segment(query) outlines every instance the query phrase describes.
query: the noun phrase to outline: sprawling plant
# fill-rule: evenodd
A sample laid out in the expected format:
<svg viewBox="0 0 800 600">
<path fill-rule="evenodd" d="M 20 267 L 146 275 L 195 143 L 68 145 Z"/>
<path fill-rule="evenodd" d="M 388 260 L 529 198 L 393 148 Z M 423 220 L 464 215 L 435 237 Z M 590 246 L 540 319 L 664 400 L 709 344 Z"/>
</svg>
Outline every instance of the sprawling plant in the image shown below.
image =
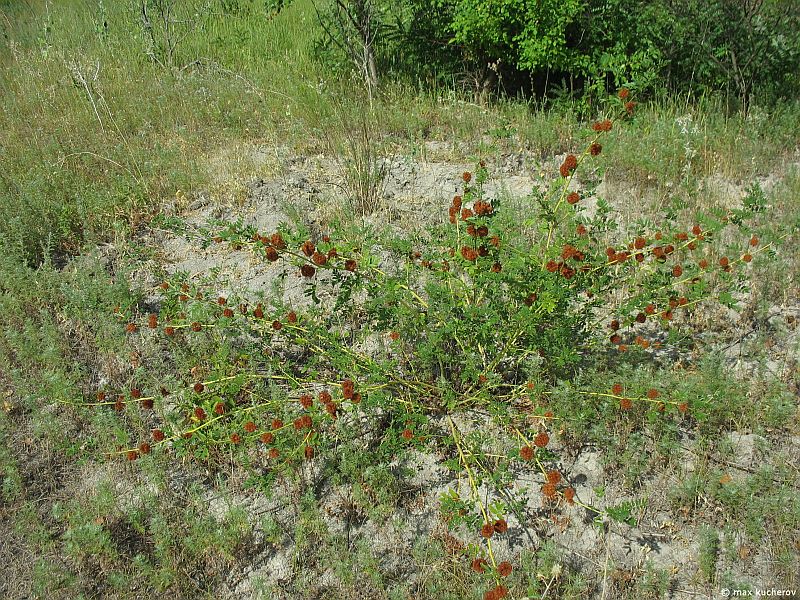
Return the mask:
<svg viewBox="0 0 800 600">
<path fill-rule="evenodd" d="M 206 244 L 247 250 L 282 273 L 274 291 L 233 290 L 220 295 L 218 273 L 205 278 L 177 272 L 159 284 L 159 311 L 141 315 L 136 305 L 118 308 L 133 345 L 156 342 L 175 365 L 175 378 L 148 379 L 146 364 L 140 365 L 126 389 L 100 389 L 89 405 L 127 413 L 137 442 L 122 441 L 116 452 L 132 461 L 156 451 L 208 461 L 220 458 L 223 451 L 254 467 L 254 477 L 265 487 L 296 463 L 324 457 L 345 444 L 389 461 L 409 446 L 439 451 L 450 469 L 465 476 L 466 486 L 451 488 L 440 500 L 445 519 L 452 527 L 465 527 L 481 541 L 464 550 L 473 570 L 486 576 L 486 598 L 503 598 L 512 563 L 496 560 L 492 540 L 509 530 L 509 515 L 520 514 L 525 492 L 508 491 L 517 471 L 529 468 L 540 477 L 543 508 L 555 511 L 577 504 L 599 516 L 631 520 L 631 505 L 596 508 L 581 499 L 559 461 L 559 440 L 570 428 L 561 405 L 565 398 L 578 396 L 586 406 L 622 413 L 635 427 L 646 422 L 703 420 L 706 401 L 637 383 L 611 381 L 604 389 L 583 386 L 577 376 L 589 353 L 636 353 L 642 361 L 659 341 L 656 332 L 709 298 L 732 304 L 731 287 L 739 283 L 753 258 L 771 247 L 747 228 L 747 219 L 764 207 L 752 202 L 735 211 L 710 213 L 689 224 L 638 222 L 635 231 L 620 232 L 603 202 L 591 219 L 571 181 L 586 161 L 602 152 L 602 141 L 614 127 L 610 118 L 593 123 L 582 152 L 567 155 L 549 185 L 531 194 L 526 214 L 512 214 L 484 192 L 489 170 L 483 162 L 461 176 L 463 190 L 452 199 L 447 213 L 420 242 L 394 238 L 383 244 L 335 230 L 315 238 L 301 228 L 285 226 L 268 233 L 237 223 L 211 223 L 207 228 L 182 230 Z M 303 283 L 308 302 L 287 305 L 282 289 Z M 621 117 L 635 111 L 626 89 L 618 98 Z M 721 234 L 728 227 L 747 235 L 741 243 Z"/>
</svg>

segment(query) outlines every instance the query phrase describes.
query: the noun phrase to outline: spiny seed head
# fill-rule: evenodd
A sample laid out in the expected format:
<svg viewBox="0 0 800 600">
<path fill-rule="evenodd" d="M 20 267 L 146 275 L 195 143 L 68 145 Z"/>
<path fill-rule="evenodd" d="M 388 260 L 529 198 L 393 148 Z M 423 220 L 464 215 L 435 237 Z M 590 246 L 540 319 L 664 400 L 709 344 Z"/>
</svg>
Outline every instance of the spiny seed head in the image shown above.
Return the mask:
<svg viewBox="0 0 800 600">
<path fill-rule="evenodd" d="M 201 421 L 205 420 L 206 418 L 206 414 L 204 410 L 200 407 L 196 407 L 194 410 L 194 414 L 197 419 Z"/>
<path fill-rule="evenodd" d="M 635 319 L 637 323 L 642 323 L 646 322 L 646 317 L 645 313 L 641 312 L 640 312 L 636 315 Z"/>
<path fill-rule="evenodd" d="M 493 524 L 489 523 L 485 523 L 481 528 L 480 532 L 481 536 L 487 539 L 491 538 L 494 535 L 495 531 Z"/>
<path fill-rule="evenodd" d="M 278 331 L 282 329 L 282 324 L 280 321 L 276 320 L 274 322 L 273 320 L 272 326 L 273 330 Z"/>
<path fill-rule="evenodd" d="M 549 435 L 545 432 L 539 432 L 534 439 L 534 443 L 536 447 L 543 448 L 548 445 L 550 439 Z"/>
<path fill-rule="evenodd" d="M 345 266 L 344 268 L 348 271 L 354 272 L 357 268 L 357 264 L 355 260 L 351 259 L 349 259 L 345 261 Z"/>
<path fill-rule="evenodd" d="M 464 259 L 471 262 L 477 260 L 478 254 L 474 249 L 464 245 L 461 249 L 461 254 Z"/>
<path fill-rule="evenodd" d="M 342 389 L 342 395 L 344 399 L 351 399 L 354 393 L 354 382 L 349 379 L 344 379 L 341 385 Z"/>
<path fill-rule="evenodd" d="M 273 430 L 281 429 L 284 425 L 283 421 L 279 419 L 275 419 L 271 421 L 271 426 Z"/>
<path fill-rule="evenodd" d="M 746 263 L 747 263 L 751 262 L 753 257 L 752 256 L 750 253 L 747 253 L 742 256 L 742 261 Z"/>
<path fill-rule="evenodd" d="M 362 397 L 360 393 L 356 392 L 351 399 L 352 404 L 359 404 L 361 401 Z"/>
<path fill-rule="evenodd" d="M 461 209 L 462 205 L 462 197 L 459 195 L 455 195 L 453 198 L 451 207 L 452 206 L 457 211 Z"/>
<path fill-rule="evenodd" d="M 215 404 L 214 408 L 214 412 L 218 415 L 223 415 L 225 412 L 225 404 L 221 402 L 219 402 Z"/>
<path fill-rule="evenodd" d="M 508 525 L 506 519 L 497 519 L 494 524 L 494 529 L 496 533 L 501 534 L 505 533 L 508 529 Z"/>
<path fill-rule="evenodd" d="M 148 316 L 148 328 L 152 329 L 156 329 L 158 325 L 158 317 L 156 314 L 152 313 Z"/>
<path fill-rule="evenodd" d="M 672 276 L 676 278 L 680 277 L 683 273 L 682 267 L 679 265 L 675 265 L 672 270 Z"/>
<path fill-rule="evenodd" d="M 332 401 L 332 397 L 330 393 L 326 390 L 321 391 L 318 396 L 319 401 L 323 404 L 327 404 L 331 402 Z"/>
<path fill-rule="evenodd" d="M 577 158 L 572 154 L 568 154 L 564 161 L 564 165 L 566 165 L 569 170 L 573 170 L 577 167 L 578 163 Z"/>
<path fill-rule="evenodd" d="M 96 398 L 98 402 L 102 402 L 106 400 L 106 395 L 104 391 L 98 391 L 96 394 Z"/>
<path fill-rule="evenodd" d="M 194 384 L 193 388 L 195 392 L 199 394 L 203 392 L 205 388 L 203 384 L 199 382 Z"/>
<path fill-rule="evenodd" d="M 230 435 L 230 439 L 231 443 L 235 444 L 239 444 L 241 441 L 241 437 L 237 432 L 236 434 L 235 432 Z"/>
<path fill-rule="evenodd" d="M 138 399 L 142 397 L 142 391 L 137 388 L 132 388 L 130 391 L 131 398 Z"/>
<path fill-rule="evenodd" d="M 264 432 L 260 437 L 261 442 L 265 444 L 270 444 L 274 442 L 274 436 L 273 434 L 269 432 Z"/>
<path fill-rule="evenodd" d="M 274 247 L 267 247 L 265 250 L 265 255 L 267 259 L 271 262 L 276 262 L 279 258 L 279 257 L 278 253 Z"/>
<path fill-rule="evenodd" d="M 155 442 L 160 442 L 164 440 L 165 439 L 165 435 L 162 430 L 158 429 L 153 429 L 151 433 L 152 437 Z"/>
<path fill-rule="evenodd" d="M 139 446 L 139 452 L 142 454 L 149 454 L 151 450 L 151 445 L 146 442 L 142 442 Z"/>
<path fill-rule="evenodd" d="M 314 244 L 310 240 L 304 242 L 301 246 L 301 250 L 305 256 L 310 257 L 314 254 L 316 248 Z"/>
<path fill-rule="evenodd" d="M 305 264 L 301 266 L 300 272 L 303 277 L 310 278 L 314 276 L 317 270 L 312 266 L 308 264 Z"/>
<path fill-rule="evenodd" d="M 655 306 L 652 304 L 648 304 L 645 308 L 645 313 L 649 315 L 655 314 L 656 310 Z"/>
<path fill-rule="evenodd" d="M 202 329 L 202 325 L 198 322 L 192 322 L 191 327 L 192 331 L 196 332 L 200 332 Z"/>
<path fill-rule="evenodd" d="M 261 303 L 259 303 L 253 313 L 254 317 L 259 319 L 263 318 L 264 314 L 263 307 Z"/>
<path fill-rule="evenodd" d="M 557 493 L 557 489 L 555 484 L 548 482 L 542 486 L 542 494 L 546 497 L 544 498 L 550 499 L 555 497 Z"/>
<path fill-rule="evenodd" d="M 599 132 L 609 132 L 612 128 L 612 122 L 607 119 L 602 121 L 596 122 L 592 125 L 592 130 Z"/>
<path fill-rule="evenodd" d="M 412 430 L 408 428 L 407 428 L 402 431 L 401 435 L 403 439 L 408 440 L 409 440 L 413 439 L 414 435 Z"/>
<path fill-rule="evenodd" d="M 685 414 L 688 410 L 688 403 L 684 402 L 678 404 L 678 409 L 680 412 Z"/>
<path fill-rule="evenodd" d="M 268 457 L 271 459 L 277 459 L 279 456 L 279 450 L 276 448 L 271 448 L 268 453 Z"/>
<path fill-rule="evenodd" d="M 232 309 L 226 307 L 223 311 L 223 316 L 227 318 L 231 318 L 235 315 Z"/>
<path fill-rule="evenodd" d="M 526 445 L 521 448 L 519 453 L 521 458 L 526 461 L 532 461 L 534 454 L 533 447 Z"/>
<path fill-rule="evenodd" d="M 138 329 L 137 325 L 136 324 L 131 322 L 127 324 L 125 329 L 127 333 L 135 333 Z"/>
<path fill-rule="evenodd" d="M 550 470 L 547 474 L 547 479 L 548 483 L 557 484 L 561 481 L 561 475 L 559 471 L 555 470 Z"/>
<path fill-rule="evenodd" d="M 314 252 L 311 258 L 314 263 L 319 266 L 324 266 L 327 262 L 327 256 L 319 252 Z"/>
<path fill-rule="evenodd" d="M 503 585 L 499 585 L 491 590 L 487 591 L 484 595 L 484 600 L 501 600 L 507 597 L 508 593 L 508 589 Z"/>
<path fill-rule="evenodd" d="M 580 236 L 583 236 L 587 234 L 587 230 L 585 226 L 583 224 L 579 224 L 576 229 L 576 233 Z"/>
<path fill-rule="evenodd" d="M 126 457 L 128 461 L 135 461 L 138 457 L 138 452 L 135 450 L 128 450 L 126 454 Z"/>
<path fill-rule="evenodd" d="M 602 145 L 596 142 L 591 144 L 590 149 L 590 154 L 593 156 L 597 156 L 601 153 L 602 149 Z"/>
<path fill-rule="evenodd" d="M 486 560 L 482 558 L 475 558 L 471 564 L 471 571 L 481 574 L 485 572 L 485 568 Z"/>
<path fill-rule="evenodd" d="M 146 398 L 141 400 L 141 405 L 143 409 L 148 410 L 152 410 L 154 406 L 154 402 L 152 398 Z"/>
<path fill-rule="evenodd" d="M 289 323 L 293 324 L 297 322 L 298 320 L 297 314 L 293 311 L 290 311 L 287 315 L 286 319 Z"/>
<path fill-rule="evenodd" d="M 313 458 L 315 454 L 314 449 L 312 446 L 306 445 L 304 449 L 304 455 L 307 460 L 309 460 Z"/>
<path fill-rule="evenodd" d="M 750 246 L 756 247 L 759 243 L 759 239 L 757 236 L 753 235 L 749 241 Z"/>
<path fill-rule="evenodd" d="M 510 562 L 506 561 L 502 561 L 504 562 L 499 563 L 497 567 L 499 575 L 503 577 L 509 576 L 512 572 L 513 568 Z"/>
<path fill-rule="evenodd" d="M 470 182 L 472 178 L 472 174 L 469 172 L 465 172 L 462 174 L 462 178 L 465 183 L 469 183 Z"/>
<path fill-rule="evenodd" d="M 632 407 L 632 401 L 628 398 L 624 398 L 620 399 L 620 408 L 623 410 L 630 410 Z"/>
<path fill-rule="evenodd" d="M 255 423 L 251 421 L 249 421 L 245 423 L 243 427 L 244 431 L 248 433 L 252 433 L 256 431 L 257 427 Z"/>
<path fill-rule="evenodd" d="M 620 383 L 615 383 L 612 387 L 612 394 L 619 396 L 623 393 L 623 387 Z"/>
<path fill-rule="evenodd" d="M 637 237 L 634 241 L 634 248 L 638 250 L 642 249 L 646 246 L 647 242 L 646 238 L 642 237 Z"/>
<path fill-rule="evenodd" d="M 227 302 L 227 298 L 222 296 L 219 296 L 217 300 L 218 305 L 225 305 Z"/>
<path fill-rule="evenodd" d="M 629 96 L 630 93 L 628 89 L 624 87 L 620 89 L 618 93 L 618 97 L 622 100 L 626 100 Z"/>
<path fill-rule="evenodd" d="M 580 195 L 576 192 L 571 192 L 567 197 L 566 199 L 568 203 L 568 204 L 573 205 L 577 204 L 580 200 Z"/>
<path fill-rule="evenodd" d="M 566 265 L 561 265 L 559 272 L 564 279 L 572 279 L 575 275 L 575 269 Z"/>
<path fill-rule="evenodd" d="M 725 256 L 724 256 L 719 259 L 719 263 L 723 268 L 729 266 L 729 259 Z"/>
<path fill-rule="evenodd" d="M 305 394 L 300 396 L 299 401 L 301 405 L 304 409 L 310 409 L 313 403 L 313 399 L 311 395 Z"/>
<path fill-rule="evenodd" d="M 275 248 L 279 250 L 285 249 L 286 245 L 280 233 L 278 232 L 271 235 L 270 241 L 271 245 Z"/>
<path fill-rule="evenodd" d="M 565 489 L 564 489 L 562 493 L 566 501 L 570 504 L 574 504 L 575 492 L 574 488 L 570 487 L 569 487 Z"/>
<path fill-rule="evenodd" d="M 646 394 L 647 398 L 652 400 L 658 398 L 660 394 L 659 394 L 658 390 L 652 388 L 648 390 Z"/>
<path fill-rule="evenodd" d="M 163 290 L 165 290 L 169 289 L 170 285 L 169 282 L 165 281 L 161 283 L 159 287 Z"/>
</svg>

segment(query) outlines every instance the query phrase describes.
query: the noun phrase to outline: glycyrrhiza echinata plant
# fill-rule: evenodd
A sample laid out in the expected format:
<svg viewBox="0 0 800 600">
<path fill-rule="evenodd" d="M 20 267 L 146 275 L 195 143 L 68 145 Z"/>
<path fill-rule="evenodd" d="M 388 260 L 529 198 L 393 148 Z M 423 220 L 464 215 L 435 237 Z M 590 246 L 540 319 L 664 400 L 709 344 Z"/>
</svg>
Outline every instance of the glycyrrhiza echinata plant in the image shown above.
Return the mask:
<svg viewBox="0 0 800 600">
<path fill-rule="evenodd" d="M 747 227 L 758 206 L 698 215 L 694 222 L 679 224 L 674 214 L 659 226 L 644 220 L 629 231 L 619 232 L 610 207 L 601 201 L 592 217 L 586 217 L 585 200 L 572 183 L 576 172 L 602 151 L 603 138 L 614 130 L 611 118 L 592 123 L 583 152 L 567 155 L 547 188 L 533 192 L 525 214 L 512 214 L 484 192 L 489 173 L 484 162 L 461 176 L 462 192 L 454 197 L 442 222 L 429 227 L 424 243 L 397 238 L 379 248 L 377 239 L 348 239 L 337 230 L 313 240 L 302 228 L 283 227 L 267 234 L 238 223 L 218 223 L 187 233 L 207 244 L 227 244 L 285 270 L 278 282 L 304 282 L 307 301 L 290 307 L 279 293 L 258 301 L 250 290 L 220 296 L 213 282 L 177 273 L 159 285 L 159 312 L 141 316 L 134 307 L 120 307 L 119 316 L 134 345 L 158 344 L 178 369 L 175 379 L 155 384 L 141 367 L 124 390 L 100 389 L 89 404 L 127 414 L 136 443 L 116 450 L 131 461 L 155 451 L 208 461 L 227 455 L 258 468 L 264 483 L 298 462 L 325 458 L 326 450 L 369 431 L 370 450 L 390 459 L 407 447 L 437 449 L 464 482 L 440 498 L 444 518 L 451 526 L 471 528 L 476 538 L 465 552 L 473 570 L 484 578 L 487 599 L 505 597 L 513 564 L 496 558 L 492 541 L 508 533 L 510 513 L 520 515 L 525 499 L 507 490 L 520 468 L 539 474 L 541 506 L 554 512 L 575 505 L 627 521 L 631 515 L 625 507 L 594 508 L 582 501 L 559 462 L 558 439 L 569 427 L 569 417 L 553 399 L 557 383 L 589 404 L 609 408 L 640 424 L 653 418 L 686 422 L 703 417 L 702 399 L 673 398 L 668 390 L 611 381 L 607 389 L 585 389 L 569 383 L 592 353 L 647 357 L 660 342 L 656 330 L 671 327 L 704 300 L 733 304 L 732 290 L 743 286 L 750 262 L 773 248 Z M 619 94 L 620 118 L 632 115 L 635 108 L 624 90 Z M 725 228 L 744 233 L 725 246 Z"/>
</svg>

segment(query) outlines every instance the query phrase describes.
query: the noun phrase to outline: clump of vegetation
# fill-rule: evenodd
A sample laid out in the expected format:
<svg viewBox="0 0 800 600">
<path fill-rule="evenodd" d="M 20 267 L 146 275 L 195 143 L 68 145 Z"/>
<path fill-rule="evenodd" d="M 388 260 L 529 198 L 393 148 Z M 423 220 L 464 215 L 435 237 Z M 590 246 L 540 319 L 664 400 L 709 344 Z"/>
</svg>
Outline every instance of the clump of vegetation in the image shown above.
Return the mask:
<svg viewBox="0 0 800 600">
<path fill-rule="evenodd" d="M 284 225 L 278 231 L 263 233 L 239 223 L 214 223 L 199 231 L 184 230 L 206 245 L 228 244 L 238 251 L 248 249 L 267 263 L 288 263 L 285 277 L 303 280 L 311 308 L 283 305 L 280 291 L 253 304 L 244 290 L 223 296 L 180 273 L 160 283 L 161 309 L 141 317 L 137 306 L 120 306 L 117 313 L 135 346 L 156 341 L 177 358 L 173 385 L 156 386 L 143 368 L 137 371 L 125 390 L 100 389 L 88 405 L 127 413 L 138 444 L 117 450 L 132 461 L 157 450 L 214 462 L 225 451 L 248 463 L 268 465 L 260 483 L 268 488 L 277 476 L 301 462 L 323 457 L 352 432 L 373 437 L 371 450 L 388 459 L 411 447 L 435 449 L 451 457 L 446 464 L 469 481 L 468 493 L 453 489 L 441 499 L 444 518 L 451 527 L 465 526 L 481 541 L 465 550 L 474 572 L 485 575 L 486 598 L 505 598 L 512 563 L 495 559 L 492 540 L 508 532 L 508 516 L 523 499 L 498 495 L 513 482 L 515 470 L 530 464 L 541 476 L 542 505 L 553 512 L 577 504 L 596 516 L 632 521 L 631 505 L 596 508 L 581 500 L 559 463 L 556 439 L 570 431 L 569 416 L 555 399 L 555 386 L 569 386 L 569 393 L 597 411 L 615 412 L 635 429 L 655 420 L 686 425 L 708 419 L 709 401 L 637 383 L 614 383 L 604 390 L 573 384 L 580 365 L 592 353 L 607 352 L 641 361 L 662 344 L 654 338 L 656 329 L 673 329 L 676 315 L 694 310 L 700 302 L 713 298 L 732 305 L 731 286 L 743 284 L 752 260 L 773 248 L 749 228 L 757 207 L 698 215 L 695 223 L 640 223 L 632 232 L 618 232 L 606 208 L 589 218 L 570 183 L 577 172 L 602 151 L 602 142 L 615 125 L 609 117 L 592 124 L 583 153 L 567 154 L 548 189 L 532 194 L 529 212 L 522 220 L 531 237 L 514 235 L 497 199 L 484 196 L 488 167 L 482 162 L 461 177 L 464 191 L 453 198 L 446 221 L 432 227 L 421 247 L 401 238 L 383 249 L 333 231 L 311 240 L 308 231 Z M 621 119 L 636 110 L 625 88 L 617 96 Z M 508 439 L 493 439 L 498 431 L 511 433 Z M 723 234 L 728 228 L 739 232 L 738 238 Z M 497 499 L 485 500 L 487 488 Z"/>
<path fill-rule="evenodd" d="M 290 597 L 354 597 L 366 581 L 385 597 L 586 597 L 603 593 L 660 597 L 686 575 L 652 564 L 606 565 L 601 574 L 550 538 L 555 528 L 610 537 L 636 526 L 646 534 L 653 514 L 671 513 L 669 524 L 698 543 L 690 585 L 714 585 L 732 578 L 727 567 L 770 553 L 771 574 L 796 582 L 797 478 L 783 452 L 797 418 L 795 364 L 772 360 L 797 323 L 795 314 L 769 312 L 794 302 L 795 257 L 797 177 L 791 167 L 798 133 L 796 85 L 792 18 L 779 18 L 793 3 L 752 3 L 750 16 L 719 17 L 730 2 L 668 3 L 693 9 L 673 19 L 663 3 L 546 3 L 487 23 L 480 4 L 411 2 L 396 16 L 380 2 L 294 3 L 273 19 L 257 0 L 50 3 L 45 0 L 0 6 L 0 105 L 0 486 L 0 554 L 11 575 L 0 582 L 0 595 L 27 597 L 157 594 L 219 598 L 225 574 L 241 568 L 254 596 L 276 597 L 248 560 L 268 554 L 285 557 Z M 267 232 L 229 220 L 191 226 L 181 220 L 189 212 L 239 206 L 251 179 L 274 179 L 295 158 L 331 159 L 320 200 L 338 202 L 327 190 L 343 190 L 342 217 L 294 218 Z M 246 251 L 277 280 L 272 288 L 253 290 L 226 282 L 223 271 L 167 273 L 157 250 L 138 241 L 170 229 L 217 253 Z M 410 199 L 391 207 L 392 165 L 406 158 L 448 162 L 459 182 L 436 215 Z M 439 499 L 436 521 L 406 548 L 421 577 L 396 577 L 369 538 L 375 527 L 409 533 L 403 517 L 428 495 Z M 518 153 L 520 174 L 543 173 L 528 197 L 493 191 L 494 177 Z M 434 493 L 410 483 L 410 464 L 433 461 L 445 474 Z M 759 369 L 751 382 L 730 377 L 730 344 Z M 751 465 L 735 454 L 746 435 L 759 439 L 765 465 Z M 288 517 L 238 502 L 296 503 Z M 652 483 L 678 476 L 655 511 Z M 571 462 L 597 449 L 597 465 L 578 475 Z M 322 568 L 330 567 L 337 584 L 315 589 Z M 740 301 L 743 331 L 727 322 Z M 524 20 L 525 28 L 513 41 L 502 33 Z M 532 526 L 537 543 L 516 545 Z M 155 280 L 141 284 L 154 263 Z M 518 91 L 536 102 L 512 100 Z"/>
</svg>

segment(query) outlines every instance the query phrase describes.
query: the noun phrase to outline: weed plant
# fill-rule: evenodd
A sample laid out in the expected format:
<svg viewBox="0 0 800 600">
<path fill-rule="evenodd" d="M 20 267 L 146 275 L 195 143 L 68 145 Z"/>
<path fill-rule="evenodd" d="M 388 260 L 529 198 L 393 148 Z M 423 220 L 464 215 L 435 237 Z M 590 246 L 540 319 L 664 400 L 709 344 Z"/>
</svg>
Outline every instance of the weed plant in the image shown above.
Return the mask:
<svg viewBox="0 0 800 600">
<path fill-rule="evenodd" d="M 565 396 L 589 411 L 617 414 L 633 433 L 649 424 L 699 426 L 709 419 L 711 397 L 651 386 L 633 378 L 585 388 L 577 376 L 587 355 L 607 355 L 611 363 L 632 356 L 644 362 L 663 345 L 656 330 L 678 331 L 677 319 L 707 300 L 734 305 L 733 291 L 746 285 L 748 269 L 781 240 L 762 239 L 749 224 L 761 208 L 755 204 L 697 215 L 695 222 L 642 222 L 634 232 L 620 232 L 603 203 L 591 218 L 570 181 L 600 153 L 616 122 L 608 117 L 592 124 L 581 153 L 568 154 L 545 190 L 531 194 L 528 213 L 517 216 L 531 233 L 528 237 L 506 235 L 500 202 L 484 194 L 489 171 L 483 161 L 461 176 L 463 191 L 452 199 L 447 220 L 431 227 L 429 241 L 420 247 L 400 238 L 381 248 L 333 230 L 313 240 L 304 229 L 284 225 L 274 232 L 261 232 L 238 223 L 212 223 L 206 228 L 181 230 L 207 245 L 229 245 L 235 250 L 249 250 L 266 263 L 284 263 L 288 277 L 303 281 L 309 306 L 285 306 L 278 291 L 254 303 L 244 290 L 219 296 L 212 281 L 203 282 L 178 273 L 159 284 L 160 309 L 143 315 L 136 303 L 118 306 L 116 314 L 134 349 L 156 342 L 175 358 L 176 374 L 157 385 L 141 365 L 125 389 L 103 388 L 81 405 L 124 414 L 137 441 L 114 451 L 132 462 L 155 452 L 214 463 L 229 454 L 246 465 L 266 465 L 255 477 L 265 490 L 306 461 L 322 460 L 335 449 L 369 439 L 365 450 L 388 462 L 410 448 L 437 450 L 445 456 L 445 464 L 469 484 L 465 489 L 452 488 L 440 498 L 444 518 L 450 527 L 471 529 L 475 539 L 462 552 L 489 600 L 507 596 L 515 565 L 496 559 L 492 540 L 508 534 L 509 519 L 525 502 L 523 494 L 508 492 L 520 467 L 538 473 L 542 508 L 555 514 L 577 505 L 596 517 L 635 523 L 636 504 L 596 507 L 579 497 L 559 457 L 573 427 Z M 617 99 L 616 123 L 632 115 L 636 106 L 624 88 Z"/>
</svg>

